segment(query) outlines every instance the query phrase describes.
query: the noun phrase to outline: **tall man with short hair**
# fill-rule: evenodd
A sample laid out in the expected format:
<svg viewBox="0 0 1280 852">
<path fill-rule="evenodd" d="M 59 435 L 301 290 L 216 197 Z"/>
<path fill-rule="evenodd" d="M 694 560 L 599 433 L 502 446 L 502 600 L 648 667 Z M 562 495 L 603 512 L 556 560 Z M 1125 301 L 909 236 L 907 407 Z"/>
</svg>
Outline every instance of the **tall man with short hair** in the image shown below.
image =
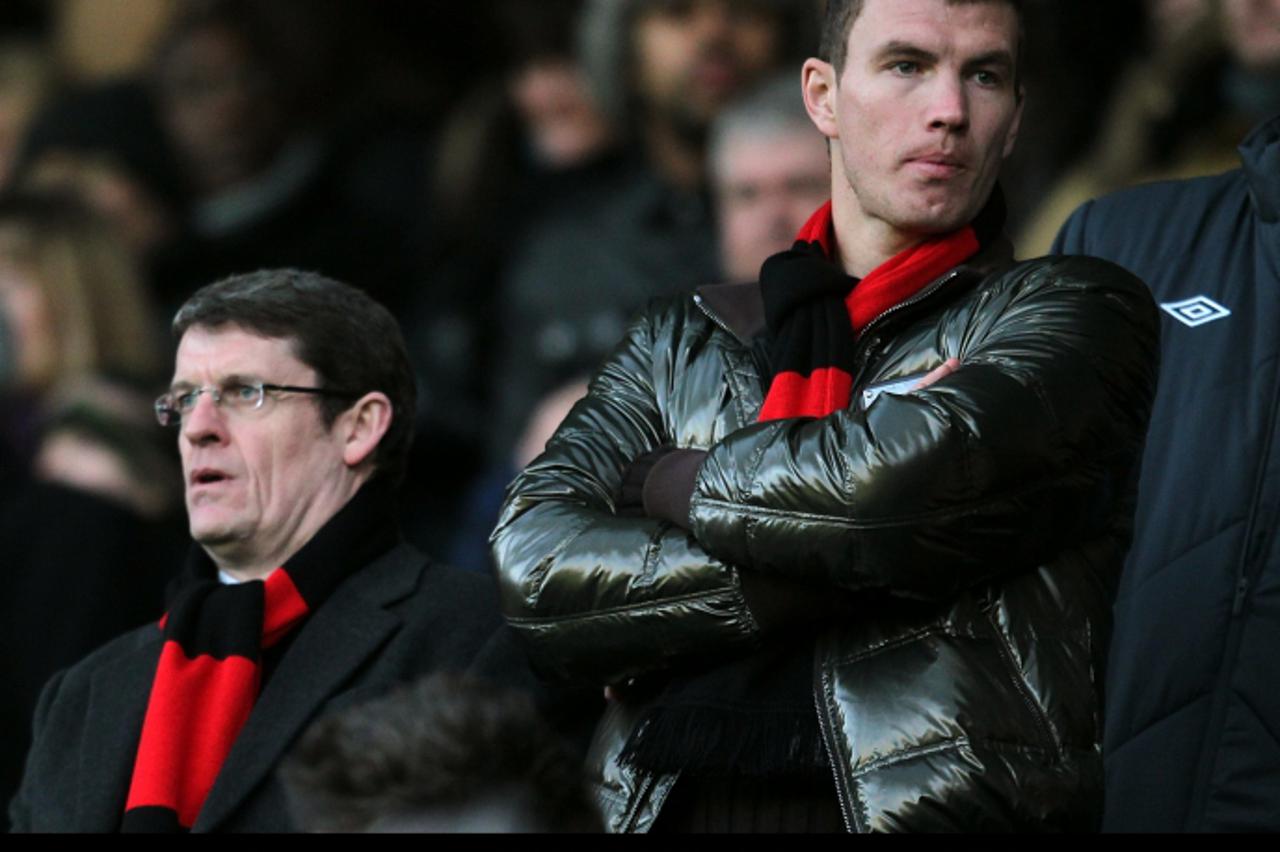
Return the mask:
<svg viewBox="0 0 1280 852">
<path fill-rule="evenodd" d="M 173 384 L 155 404 L 159 421 L 176 429 L 194 548 L 164 620 L 117 639 L 51 680 L 39 702 L 24 781 L 10 808 L 14 829 L 30 831 L 274 831 L 292 828 L 274 766 L 314 717 L 429 672 L 494 666 L 504 658 L 499 618 L 488 582 L 432 563 L 399 538 L 393 503 L 411 440 L 414 383 L 399 329 L 389 313 L 358 290 L 314 274 L 280 270 L 235 277 L 202 289 L 186 303 L 173 322 L 178 344 Z"/>
<path fill-rule="evenodd" d="M 1101 795 L 1099 671 L 1105 654 L 1111 596 L 1129 530 L 1133 480 L 1156 377 L 1156 312 L 1141 282 L 1111 264 L 1078 257 L 1014 263 L 1004 238 L 997 172 L 1016 135 L 1022 100 L 1018 83 L 1019 5 L 1005 0 L 832 0 L 827 11 L 824 58 L 805 62 L 802 88 L 809 115 L 832 147 L 831 200 L 805 225 L 794 248 L 765 262 L 759 283 L 707 287 L 642 314 L 539 458 L 514 483 L 493 541 L 507 613 L 544 672 L 608 685 L 613 701 L 596 739 L 597 792 L 612 830 L 830 830 L 1088 829 L 1098 824 Z"/>
</svg>

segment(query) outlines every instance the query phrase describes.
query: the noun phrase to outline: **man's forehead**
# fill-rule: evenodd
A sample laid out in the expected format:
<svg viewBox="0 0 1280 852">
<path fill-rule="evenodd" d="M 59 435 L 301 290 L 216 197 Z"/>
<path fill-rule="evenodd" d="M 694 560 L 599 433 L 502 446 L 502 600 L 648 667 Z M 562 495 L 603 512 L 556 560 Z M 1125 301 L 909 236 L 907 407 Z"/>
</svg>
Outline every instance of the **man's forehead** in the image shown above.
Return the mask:
<svg viewBox="0 0 1280 852">
<path fill-rule="evenodd" d="M 945 49 L 976 55 L 1003 52 L 1012 58 L 1016 52 L 1019 33 L 1018 11 L 1006 0 L 974 0 L 970 3 L 945 0 L 867 0 L 850 29 L 848 51 L 850 56 L 858 55 L 865 59 L 886 49 L 906 45 L 930 51 Z"/>
<path fill-rule="evenodd" d="M 313 373 L 297 356 L 294 338 L 273 337 L 262 335 L 235 325 L 226 325 L 214 327 L 196 325 L 188 329 L 180 340 L 175 361 L 174 382 L 194 381 L 211 375 L 216 378 L 229 375 L 282 378 L 294 378 Z"/>
</svg>

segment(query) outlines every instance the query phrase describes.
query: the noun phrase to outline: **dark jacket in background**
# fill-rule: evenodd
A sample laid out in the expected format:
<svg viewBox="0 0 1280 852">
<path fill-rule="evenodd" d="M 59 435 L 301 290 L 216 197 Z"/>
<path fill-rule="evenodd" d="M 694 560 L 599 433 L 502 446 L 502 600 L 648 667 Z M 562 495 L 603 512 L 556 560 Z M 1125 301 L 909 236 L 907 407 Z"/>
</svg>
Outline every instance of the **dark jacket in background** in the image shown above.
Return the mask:
<svg viewBox="0 0 1280 852">
<path fill-rule="evenodd" d="M 70 487 L 25 480 L 7 495 L 0 494 L 0 574 L 6 591 L 0 600 L 0 723 L 5 734 L 0 749 L 0 801 L 7 802 L 17 790 L 30 741 L 32 717 L 40 691 L 50 677 L 122 633 L 159 618 L 164 609 L 164 591 L 189 544 L 182 520 L 150 521 L 120 505 Z"/>
<path fill-rule="evenodd" d="M 1143 285 L 1109 263 L 1077 259 L 1012 264 L 989 256 L 951 271 L 910 304 L 873 322 L 860 336 L 853 405 L 828 417 L 756 424 L 768 375 L 756 357 L 764 309 L 757 285 L 711 286 L 643 313 L 541 455 L 513 484 L 494 541 L 506 613 L 546 672 L 605 685 L 648 676 L 660 681 L 673 666 L 705 669 L 761 645 L 764 611 L 745 597 L 744 578 L 768 579 L 835 598 L 847 593 L 852 606 L 835 619 L 800 611 L 782 637 L 813 636 L 812 696 L 846 825 L 850 831 L 1094 829 L 1101 815 L 1100 684 L 1096 683 L 1110 629 L 1110 607 L 1131 517 L 1132 489 L 1156 374 L 1155 310 Z M 620 751 L 646 707 L 634 689 L 610 706 L 590 760 L 609 829 L 644 832 L 653 825 L 678 776 L 642 773 L 619 763 Z M 698 473 L 687 532 L 667 522 L 615 514 L 624 474 L 636 459 L 662 446 L 710 450 Z M 952 356 L 964 367 L 926 391 L 908 394 L 905 388 Z M 891 389 L 868 403 L 864 390 Z"/>
<path fill-rule="evenodd" d="M 1241 148 L 1244 167 L 1220 176 L 1142 186 L 1084 205 L 1067 221 L 1055 250 L 1104 257 L 1131 269 L 1148 283 L 1162 307 L 1163 368 L 1143 464 L 1134 542 L 1120 587 L 1109 674 L 1105 754 L 1107 778 L 1106 829 L 1123 831 L 1280 830 L 1280 494 L 1280 118 L 1255 129 Z"/>
<path fill-rule="evenodd" d="M 496 461 L 505 463 L 539 400 L 565 383 L 594 372 L 625 332 L 630 319 L 651 299 L 689 291 L 717 277 L 716 238 L 707 201 L 701 195 L 674 190 L 639 164 L 621 168 L 547 212 L 543 221 L 533 223 L 519 249 L 515 251 L 500 292 L 499 317 L 500 329 L 491 403 L 495 418 L 491 445 Z"/>
</svg>

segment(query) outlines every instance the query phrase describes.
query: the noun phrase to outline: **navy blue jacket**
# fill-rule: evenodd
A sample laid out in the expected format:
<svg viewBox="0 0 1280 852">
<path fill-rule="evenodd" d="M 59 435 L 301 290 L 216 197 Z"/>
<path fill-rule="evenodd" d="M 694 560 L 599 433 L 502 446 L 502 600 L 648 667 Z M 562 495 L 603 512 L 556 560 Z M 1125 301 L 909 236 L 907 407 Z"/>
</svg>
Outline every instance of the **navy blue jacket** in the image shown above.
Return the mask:
<svg viewBox="0 0 1280 852">
<path fill-rule="evenodd" d="M 1162 309 L 1162 369 L 1143 465 L 1134 542 L 1119 589 L 1109 670 L 1105 737 L 1107 830 L 1280 830 L 1280 499 L 1280 120 L 1278 116 L 1255 130 L 1241 147 L 1244 167 L 1220 176 L 1142 186 L 1086 204 L 1074 213 L 1058 237 L 1055 252 L 1099 256 L 1126 267 L 1148 283 Z"/>
</svg>

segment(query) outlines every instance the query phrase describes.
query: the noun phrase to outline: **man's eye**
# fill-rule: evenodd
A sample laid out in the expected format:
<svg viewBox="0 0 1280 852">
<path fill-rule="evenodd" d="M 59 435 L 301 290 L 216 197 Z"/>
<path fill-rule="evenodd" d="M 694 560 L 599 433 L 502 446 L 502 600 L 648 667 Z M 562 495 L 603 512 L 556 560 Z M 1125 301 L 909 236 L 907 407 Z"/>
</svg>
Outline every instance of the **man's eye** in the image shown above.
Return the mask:
<svg viewBox="0 0 1280 852">
<path fill-rule="evenodd" d="M 243 384 L 233 384 L 227 386 L 223 391 L 223 396 L 236 404 L 246 403 L 250 403 L 256 400 L 257 396 L 257 388 L 251 385 Z"/>
<path fill-rule="evenodd" d="M 918 62 L 904 60 L 893 63 L 890 68 L 894 73 L 900 76 L 910 76 L 918 73 L 920 66 Z"/>
<path fill-rule="evenodd" d="M 173 403 L 178 410 L 183 411 L 190 411 L 195 407 L 199 394 L 197 391 L 187 391 L 173 395 Z"/>
<path fill-rule="evenodd" d="M 973 78 L 979 85 L 986 87 L 996 87 L 1000 85 L 1002 81 L 1001 76 L 995 72 L 989 71 L 978 71 L 974 73 Z"/>
</svg>

